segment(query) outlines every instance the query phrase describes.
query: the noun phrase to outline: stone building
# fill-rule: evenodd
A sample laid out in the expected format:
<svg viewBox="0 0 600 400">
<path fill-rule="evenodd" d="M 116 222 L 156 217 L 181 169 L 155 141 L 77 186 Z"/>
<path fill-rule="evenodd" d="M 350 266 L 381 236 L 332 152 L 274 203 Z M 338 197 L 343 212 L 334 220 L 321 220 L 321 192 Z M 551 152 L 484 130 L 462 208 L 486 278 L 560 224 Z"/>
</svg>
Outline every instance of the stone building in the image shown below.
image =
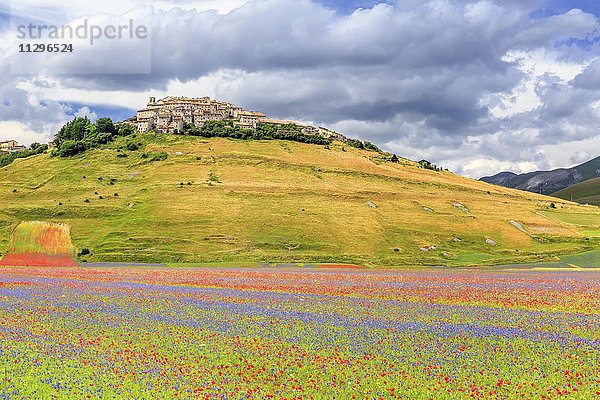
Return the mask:
<svg viewBox="0 0 600 400">
<path fill-rule="evenodd" d="M 249 129 L 256 129 L 257 126 L 260 120 L 266 117 L 266 115 L 262 113 L 258 112 L 250 111 L 238 111 L 237 115 L 239 120 L 240 121 L 234 121 L 234 125 Z"/>
<path fill-rule="evenodd" d="M 0 144 L 0 153 L 7 153 L 25 150 L 27 148 L 24 146 L 19 144 L 17 141 L 13 140 L 8 140 L 6 141 L 1 141 Z"/>
<path fill-rule="evenodd" d="M 228 103 L 216 101 L 207 97 L 199 98 L 177 97 L 167 97 L 157 101 L 155 97 L 151 97 L 145 109 L 137 111 L 137 130 L 140 132 L 148 132 L 153 130 L 159 133 L 163 133 L 174 132 L 183 128 L 184 124 L 192 124 L 199 127 L 209 120 L 222 120 L 233 118 L 233 111 L 239 108 Z"/>
</svg>

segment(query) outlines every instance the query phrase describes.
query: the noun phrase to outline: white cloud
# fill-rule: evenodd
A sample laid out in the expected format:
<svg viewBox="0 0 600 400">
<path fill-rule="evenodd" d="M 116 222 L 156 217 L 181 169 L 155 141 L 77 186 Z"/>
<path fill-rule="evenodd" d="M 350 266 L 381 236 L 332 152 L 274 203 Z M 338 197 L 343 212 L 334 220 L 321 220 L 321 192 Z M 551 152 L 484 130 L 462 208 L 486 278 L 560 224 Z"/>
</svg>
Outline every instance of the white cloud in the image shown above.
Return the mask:
<svg viewBox="0 0 600 400">
<path fill-rule="evenodd" d="M 571 167 L 590 160 L 593 158 L 600 156 L 600 135 L 588 139 L 575 141 L 567 141 L 556 144 L 540 146 L 541 151 L 543 151 L 551 162 L 550 168 L 558 168 Z"/>
<path fill-rule="evenodd" d="M 453 171 L 460 171 L 465 175 L 477 179 L 487 176 L 491 176 L 501 171 L 505 171 L 509 170 L 516 173 L 524 173 L 534 171 L 538 169 L 538 165 L 534 162 L 510 162 L 490 159 L 488 158 L 475 158 L 457 161 L 452 161 L 445 165 L 443 165 Z"/>
<path fill-rule="evenodd" d="M 22 144 L 28 145 L 34 142 L 46 143 L 50 141 L 52 137 L 49 133 L 45 134 L 41 134 L 37 131 L 34 131 L 25 124 L 17 121 L 0 121 L 0 141 L 7 140 L 15 140 Z"/>
<path fill-rule="evenodd" d="M 587 62 L 577 62 L 561 59 L 562 55 L 558 51 L 541 48 L 533 51 L 509 51 L 502 59 L 507 62 L 516 64 L 518 69 L 525 74 L 521 82 L 510 93 L 495 93 L 483 98 L 481 103 L 489 106 L 493 116 L 499 118 L 505 118 L 520 113 L 532 111 L 544 104 L 536 93 L 536 89 L 543 84 L 542 78 L 549 75 L 557 78 L 564 83 L 571 81 L 576 77 L 581 74 L 588 64 Z"/>
<path fill-rule="evenodd" d="M 249 0 L 132 0 L 104 0 L 100 2 L 73 0 L 62 0 L 58 2 L 51 3 L 46 0 L 10 0 L 10 10 L 13 17 L 31 19 L 50 22 L 68 22 L 82 17 L 108 13 L 116 15 L 124 14 L 137 7 L 150 5 L 156 10 L 170 10 L 175 7 L 185 10 L 214 11 L 223 14 L 227 13 L 245 4 Z"/>
<path fill-rule="evenodd" d="M 589 160 L 593 158 L 593 155 L 587 150 L 578 150 L 574 152 L 572 157 L 570 158 L 570 162 L 575 165 L 580 164 Z"/>
<path fill-rule="evenodd" d="M 93 121 L 97 119 L 98 118 L 97 114 L 92 111 L 87 107 L 82 107 L 76 111 L 73 115 L 74 117 L 81 118 L 87 117 L 89 119 Z"/>
</svg>

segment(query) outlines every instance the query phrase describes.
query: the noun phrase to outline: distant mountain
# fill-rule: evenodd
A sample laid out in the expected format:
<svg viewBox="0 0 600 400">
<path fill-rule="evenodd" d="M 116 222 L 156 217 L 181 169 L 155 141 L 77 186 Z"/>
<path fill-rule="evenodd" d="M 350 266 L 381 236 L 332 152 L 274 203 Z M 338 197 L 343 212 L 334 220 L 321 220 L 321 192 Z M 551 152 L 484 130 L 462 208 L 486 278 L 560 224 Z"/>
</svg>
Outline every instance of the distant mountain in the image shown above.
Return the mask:
<svg viewBox="0 0 600 400">
<path fill-rule="evenodd" d="M 593 178 L 568 187 L 553 194 L 553 196 L 567 200 L 571 200 L 583 204 L 590 204 L 600 206 L 600 178 Z"/>
<path fill-rule="evenodd" d="M 558 169 L 550 171 L 540 171 L 523 174 L 517 174 L 510 172 L 502 172 L 493 176 L 486 177 L 479 179 L 482 181 L 502 186 L 524 190 L 537 193 L 548 194 L 552 194 L 568 187 L 593 178 L 600 177 L 600 157 L 597 158 L 572 168 L 564 169 Z"/>
</svg>

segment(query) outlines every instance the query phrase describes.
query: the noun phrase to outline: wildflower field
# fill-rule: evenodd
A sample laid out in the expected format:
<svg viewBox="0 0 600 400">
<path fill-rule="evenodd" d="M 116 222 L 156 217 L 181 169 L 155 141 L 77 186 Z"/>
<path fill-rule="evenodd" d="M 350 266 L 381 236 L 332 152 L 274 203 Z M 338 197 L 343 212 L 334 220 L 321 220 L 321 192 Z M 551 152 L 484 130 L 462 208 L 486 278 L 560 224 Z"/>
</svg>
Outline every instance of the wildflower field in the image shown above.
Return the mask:
<svg viewBox="0 0 600 400">
<path fill-rule="evenodd" d="M 13 268 L 0 268 L 0 335 L 1 341 L 0 398 L 5 399 L 99 399 L 126 398 L 130 399 L 199 398 L 232 399 L 261 398 L 287 399 L 356 398 L 454 399 L 469 398 L 514 399 L 597 398 L 600 394 L 600 272 L 589 271 L 401 270 L 298 269 L 88 268 Z"/>
</svg>

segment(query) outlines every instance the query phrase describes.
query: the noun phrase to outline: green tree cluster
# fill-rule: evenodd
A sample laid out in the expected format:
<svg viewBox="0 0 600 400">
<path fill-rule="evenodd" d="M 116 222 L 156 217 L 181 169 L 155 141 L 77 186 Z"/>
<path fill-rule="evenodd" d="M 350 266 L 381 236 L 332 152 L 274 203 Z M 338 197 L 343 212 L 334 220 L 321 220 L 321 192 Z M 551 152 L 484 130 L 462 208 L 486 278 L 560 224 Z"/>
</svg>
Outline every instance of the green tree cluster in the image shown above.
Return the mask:
<svg viewBox="0 0 600 400">
<path fill-rule="evenodd" d="M 439 167 L 436 165 L 427 160 L 420 160 L 418 163 L 420 168 L 436 171 L 443 171 L 443 168 Z"/>
<path fill-rule="evenodd" d="M 99 147 L 112 141 L 119 136 L 128 136 L 136 131 L 133 127 L 125 125 L 117 128 L 111 119 L 107 117 L 99 118 L 94 124 L 86 117 L 78 117 L 64 125 L 56 135 L 53 141 L 55 148 L 52 155 L 63 157 L 68 157 L 76 155 L 86 150 Z"/>
<path fill-rule="evenodd" d="M 366 150 L 378 152 L 382 152 L 377 146 L 372 143 L 367 141 L 363 141 L 354 139 L 350 139 L 347 143 L 349 145 L 356 148 Z"/>
<path fill-rule="evenodd" d="M 185 135 L 207 137 L 218 137 L 248 140 L 286 140 L 312 144 L 325 145 L 330 144 L 331 140 L 322 136 L 305 134 L 301 132 L 301 127 L 294 124 L 281 125 L 265 124 L 261 124 L 254 130 L 245 129 L 238 126 L 234 126 L 231 121 L 226 121 L 215 120 L 213 121 L 207 121 L 200 127 L 196 127 L 191 124 L 185 124 L 180 133 Z"/>
</svg>

